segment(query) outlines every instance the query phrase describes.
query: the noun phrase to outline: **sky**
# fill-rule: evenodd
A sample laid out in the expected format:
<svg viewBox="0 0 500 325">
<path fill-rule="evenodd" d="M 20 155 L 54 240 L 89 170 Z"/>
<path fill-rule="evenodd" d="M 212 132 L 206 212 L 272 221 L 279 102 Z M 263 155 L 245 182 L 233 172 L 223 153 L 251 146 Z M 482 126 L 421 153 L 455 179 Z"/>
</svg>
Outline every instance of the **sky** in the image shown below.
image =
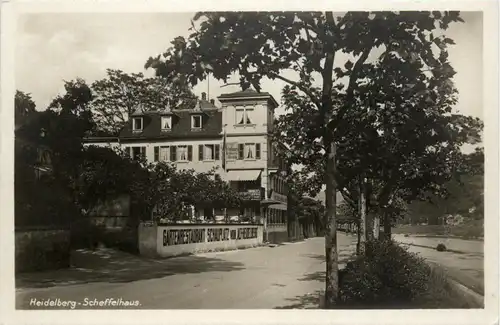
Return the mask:
<svg viewBox="0 0 500 325">
<path fill-rule="evenodd" d="M 17 23 L 15 76 L 17 89 L 31 94 L 39 110 L 45 109 L 52 99 L 63 90 L 64 80 L 71 80 L 80 77 L 89 83 L 105 77 L 106 68 L 119 69 L 128 72 L 141 72 L 151 76 L 153 71 L 144 71 L 144 65 L 148 57 L 159 54 L 170 46 L 170 41 L 176 37 L 189 35 L 190 20 L 194 13 L 29 13 L 20 16 Z M 482 62 L 483 50 L 483 18 L 481 12 L 462 12 L 461 15 L 466 23 L 454 24 L 446 31 L 446 35 L 455 40 L 456 44 L 449 49 L 449 59 L 457 73 L 454 80 L 459 93 L 459 100 L 455 110 L 463 114 L 483 118 L 482 94 L 483 90 Z M 239 90 L 237 86 L 220 87 L 224 84 L 212 78 L 209 83 L 203 82 L 193 89 L 196 95 L 207 92 L 210 98 L 216 98 L 220 94 Z M 279 103 L 284 82 L 264 80 L 262 84 L 262 90 L 271 93 Z M 346 57 L 336 59 L 336 65 L 342 64 Z M 284 111 L 281 106 L 276 112 L 280 115 Z"/>
</svg>

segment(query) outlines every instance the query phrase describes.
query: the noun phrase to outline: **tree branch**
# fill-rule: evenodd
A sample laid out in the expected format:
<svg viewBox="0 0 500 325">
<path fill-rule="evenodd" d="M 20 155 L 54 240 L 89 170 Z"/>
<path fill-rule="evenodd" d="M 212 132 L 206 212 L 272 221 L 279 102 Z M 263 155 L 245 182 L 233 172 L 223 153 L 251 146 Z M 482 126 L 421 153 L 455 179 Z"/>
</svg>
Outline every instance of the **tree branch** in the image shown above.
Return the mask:
<svg viewBox="0 0 500 325">
<path fill-rule="evenodd" d="M 318 102 L 317 96 L 315 96 L 313 92 L 312 92 L 306 88 L 300 85 L 300 83 L 298 82 L 293 81 L 278 74 L 273 72 L 274 73 L 269 73 L 270 77 L 279 79 L 288 83 L 298 88 L 310 97 L 310 98 L 313 102 L 318 108 L 319 109 L 321 108 L 321 104 L 319 100 Z"/>
<path fill-rule="evenodd" d="M 372 48 L 371 44 L 361 55 L 356 62 L 354 66 L 349 80 L 348 87 L 346 92 L 346 96 L 345 103 L 339 111 L 336 117 L 328 124 L 328 128 L 334 130 L 338 125 L 343 118 L 346 112 L 350 107 L 350 105 L 354 97 L 354 92 L 357 85 L 356 83 L 362 66 L 367 59 Z"/>
</svg>

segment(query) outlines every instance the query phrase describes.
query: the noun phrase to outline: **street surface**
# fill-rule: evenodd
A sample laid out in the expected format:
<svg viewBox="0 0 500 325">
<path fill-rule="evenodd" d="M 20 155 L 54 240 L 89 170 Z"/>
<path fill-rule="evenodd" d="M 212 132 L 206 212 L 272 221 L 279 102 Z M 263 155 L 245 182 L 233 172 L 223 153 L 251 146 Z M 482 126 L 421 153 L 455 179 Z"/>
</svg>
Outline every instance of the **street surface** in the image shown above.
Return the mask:
<svg viewBox="0 0 500 325">
<path fill-rule="evenodd" d="M 466 240 L 454 238 L 442 238 L 414 236 L 406 237 L 402 235 L 392 235 L 395 241 L 405 244 L 411 252 L 417 253 L 428 261 L 435 263 L 443 267 L 451 278 L 479 294 L 484 295 L 484 242 L 475 240 Z M 439 243 L 443 243 L 451 251 L 439 252 L 435 249 Z"/>
<path fill-rule="evenodd" d="M 109 298 L 140 302 L 139 308 L 152 309 L 227 309 L 318 308 L 320 294 L 324 287 L 325 264 L 324 257 L 324 238 L 317 237 L 296 243 L 287 243 L 274 247 L 262 247 L 236 251 L 200 254 L 200 255 L 157 260 L 142 258 L 128 254 L 109 250 L 102 250 L 94 252 L 79 252 L 73 262 L 76 268 L 49 272 L 26 274 L 16 277 L 16 308 L 21 309 L 37 308 L 30 305 L 30 301 L 42 301 L 49 298 L 78 302 L 76 308 L 100 308 L 98 307 L 85 307 L 85 299 L 103 301 Z M 343 264 L 354 252 L 356 237 L 338 233 L 339 259 Z"/>
</svg>

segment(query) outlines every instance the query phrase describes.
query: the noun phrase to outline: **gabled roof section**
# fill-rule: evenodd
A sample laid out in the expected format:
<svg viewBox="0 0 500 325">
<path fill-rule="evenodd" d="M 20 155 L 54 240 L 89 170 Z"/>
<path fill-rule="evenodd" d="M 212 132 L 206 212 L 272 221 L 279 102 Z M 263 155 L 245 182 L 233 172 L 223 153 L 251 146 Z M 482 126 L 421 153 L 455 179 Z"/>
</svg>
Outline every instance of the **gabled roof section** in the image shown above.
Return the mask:
<svg viewBox="0 0 500 325">
<path fill-rule="evenodd" d="M 219 101 L 224 102 L 222 101 L 233 100 L 247 99 L 254 98 L 267 98 L 272 101 L 273 104 L 277 107 L 279 106 L 277 102 L 271 94 L 267 92 L 258 92 L 253 89 L 249 88 L 244 90 L 236 92 L 231 93 L 221 94 L 218 98 Z"/>
<path fill-rule="evenodd" d="M 173 110 L 172 129 L 168 131 L 162 131 L 161 126 L 161 116 L 168 115 L 160 111 L 151 111 L 144 114 L 143 117 L 144 124 L 142 132 L 133 131 L 131 119 L 120 133 L 119 140 L 134 139 L 148 140 L 153 139 L 178 139 L 201 138 L 212 138 L 221 136 L 222 132 L 222 112 L 216 109 L 206 109 L 198 111 L 190 110 Z M 191 129 L 191 117 L 193 112 L 202 114 L 203 118 L 202 129 Z"/>
</svg>

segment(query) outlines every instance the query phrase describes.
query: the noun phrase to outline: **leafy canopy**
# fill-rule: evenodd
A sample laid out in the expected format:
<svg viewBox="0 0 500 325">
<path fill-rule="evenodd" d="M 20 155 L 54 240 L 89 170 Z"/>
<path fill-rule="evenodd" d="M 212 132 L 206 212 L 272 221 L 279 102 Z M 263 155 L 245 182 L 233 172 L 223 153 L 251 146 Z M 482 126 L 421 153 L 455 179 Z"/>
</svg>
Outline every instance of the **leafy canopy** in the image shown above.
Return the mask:
<svg viewBox="0 0 500 325">
<path fill-rule="evenodd" d="M 94 98 L 90 105 L 99 131 L 105 133 L 116 135 L 127 122 L 130 114 L 139 111 L 145 111 L 156 110 L 163 111 L 171 108 L 194 107 L 196 99 L 187 84 L 177 81 L 169 81 L 164 78 L 150 78 L 146 77 L 141 73 L 126 73 L 120 70 L 107 69 L 107 77 L 93 82 L 91 86 Z"/>
</svg>

